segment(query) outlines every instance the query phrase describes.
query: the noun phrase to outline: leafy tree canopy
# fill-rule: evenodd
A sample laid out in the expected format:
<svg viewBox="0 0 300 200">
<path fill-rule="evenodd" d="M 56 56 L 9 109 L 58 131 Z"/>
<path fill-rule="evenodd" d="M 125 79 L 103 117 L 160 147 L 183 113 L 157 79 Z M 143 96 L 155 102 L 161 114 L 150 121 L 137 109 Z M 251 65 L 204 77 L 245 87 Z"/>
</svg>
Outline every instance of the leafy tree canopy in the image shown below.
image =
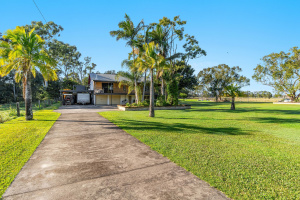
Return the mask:
<svg viewBox="0 0 300 200">
<path fill-rule="evenodd" d="M 29 31 L 33 29 L 35 29 L 36 34 L 38 34 L 42 39 L 46 40 L 46 41 L 51 39 L 56 35 L 58 34 L 58 38 L 60 36 L 60 32 L 64 30 L 62 26 L 58 25 L 51 21 L 46 23 L 44 25 L 42 21 L 35 22 L 37 21 L 32 21 L 30 25 L 25 25 L 24 28 Z"/>
<path fill-rule="evenodd" d="M 250 81 L 247 77 L 244 76 L 239 74 L 242 70 L 241 68 L 237 66 L 233 67 L 229 67 L 228 65 L 224 64 L 220 64 L 220 65 L 203 69 L 203 70 L 198 73 L 199 82 L 202 86 L 207 88 L 207 90 L 211 92 L 213 96 L 215 96 L 217 101 L 219 97 L 223 96 L 224 90 L 227 86 L 234 84 L 239 87 L 243 87 L 244 86 L 249 85 Z"/>
<path fill-rule="evenodd" d="M 185 64 L 185 62 L 181 61 L 179 61 L 175 64 L 178 66 L 180 66 L 181 67 L 177 69 L 176 74 L 181 74 L 181 75 L 178 86 L 179 91 L 183 89 L 187 89 L 191 90 L 195 89 L 193 88 L 198 85 L 198 81 L 196 75 L 194 75 L 195 70 L 194 69 L 191 65 Z"/>
<path fill-rule="evenodd" d="M 300 95 L 299 91 L 300 89 L 300 49 L 297 47 L 293 47 L 290 52 L 286 53 L 282 51 L 279 53 L 272 53 L 262 58 L 263 64 L 259 64 L 254 70 L 255 74 L 251 77 L 255 80 L 264 84 L 272 87 L 278 92 L 282 92 L 291 98 L 292 102 L 298 99 Z"/>
</svg>

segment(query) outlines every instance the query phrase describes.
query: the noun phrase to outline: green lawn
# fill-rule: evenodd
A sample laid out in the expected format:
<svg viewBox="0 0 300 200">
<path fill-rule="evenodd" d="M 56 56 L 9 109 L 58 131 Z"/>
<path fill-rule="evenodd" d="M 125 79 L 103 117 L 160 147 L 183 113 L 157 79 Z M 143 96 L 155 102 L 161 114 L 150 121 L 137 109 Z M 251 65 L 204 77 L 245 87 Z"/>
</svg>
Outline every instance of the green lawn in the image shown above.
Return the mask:
<svg viewBox="0 0 300 200">
<path fill-rule="evenodd" d="M 30 121 L 26 121 L 24 117 L 20 117 L 4 123 L 0 124 L 0 198 L 7 188 L 24 165 L 38 146 L 54 123 L 61 114 L 52 111 L 60 106 L 59 102 L 52 106 L 45 109 L 34 112 L 34 120 Z"/>
<path fill-rule="evenodd" d="M 230 198 L 239 199 L 300 199 L 300 105 L 274 105 L 270 103 L 237 103 L 237 111 L 230 111 L 230 103 L 220 103 L 185 101 L 193 105 L 191 110 L 167 111 L 155 111 L 156 118 L 148 118 L 148 111 L 116 111 L 99 113 L 133 136 L 176 163 L 223 192 Z"/>
</svg>

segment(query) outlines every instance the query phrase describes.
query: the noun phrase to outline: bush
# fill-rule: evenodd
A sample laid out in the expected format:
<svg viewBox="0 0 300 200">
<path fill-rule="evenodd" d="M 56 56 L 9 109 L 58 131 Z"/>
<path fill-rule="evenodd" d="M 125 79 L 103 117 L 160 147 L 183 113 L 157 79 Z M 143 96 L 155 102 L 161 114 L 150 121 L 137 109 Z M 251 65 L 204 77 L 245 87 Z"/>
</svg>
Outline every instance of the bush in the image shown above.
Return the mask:
<svg viewBox="0 0 300 200">
<path fill-rule="evenodd" d="M 150 102 L 146 100 L 142 102 L 142 105 L 146 107 L 150 105 L 149 104 Z"/>
<path fill-rule="evenodd" d="M 161 96 L 156 100 L 158 101 L 154 104 L 157 106 L 170 106 L 170 103 L 165 101 L 165 96 Z"/>
<path fill-rule="evenodd" d="M 130 103 L 126 103 L 127 108 L 128 107 L 131 107 L 131 104 Z"/>
<path fill-rule="evenodd" d="M 15 108 L 11 106 L 10 105 L 8 112 L 8 113 L 10 117 L 17 116 L 17 112 Z"/>
<path fill-rule="evenodd" d="M 159 99 L 158 99 L 155 104 L 155 106 L 163 106 L 163 101 L 162 101 Z"/>
<path fill-rule="evenodd" d="M 170 104 L 168 102 L 164 101 L 163 102 L 163 106 L 170 106 Z"/>
<path fill-rule="evenodd" d="M 136 103 L 132 103 L 131 106 L 136 107 L 139 105 Z"/>
<path fill-rule="evenodd" d="M 185 93 L 180 93 L 179 96 L 184 99 L 187 98 L 187 94 Z"/>
<path fill-rule="evenodd" d="M 10 120 L 10 118 L 8 114 L 4 113 L 0 113 L 0 123 L 3 123 Z"/>
</svg>

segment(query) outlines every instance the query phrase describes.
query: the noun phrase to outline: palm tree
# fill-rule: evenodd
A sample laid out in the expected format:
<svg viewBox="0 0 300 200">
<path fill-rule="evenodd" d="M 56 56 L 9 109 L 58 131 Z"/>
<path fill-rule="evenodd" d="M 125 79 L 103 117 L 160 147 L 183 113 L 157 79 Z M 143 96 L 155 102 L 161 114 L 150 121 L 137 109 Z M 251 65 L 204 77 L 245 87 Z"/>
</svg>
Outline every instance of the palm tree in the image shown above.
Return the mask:
<svg viewBox="0 0 300 200">
<path fill-rule="evenodd" d="M 55 68 L 56 64 L 55 60 L 50 57 L 46 52 L 43 47 L 44 47 L 45 42 L 40 36 L 36 34 L 34 28 L 29 32 L 22 27 L 17 26 L 15 30 L 8 30 L 6 34 L 2 37 L 7 41 L 0 41 L 0 76 L 5 76 L 9 74 L 12 70 L 15 70 L 15 79 L 17 83 L 22 79 L 23 89 L 23 97 L 25 100 L 25 104 L 26 120 L 33 119 L 32 104 L 31 81 L 31 76 L 36 77 L 36 69 L 38 68 L 40 72 L 43 76 L 46 81 L 51 80 L 56 80 L 57 78 Z"/>
<path fill-rule="evenodd" d="M 141 88 L 139 87 L 135 87 L 135 80 L 139 80 L 142 76 L 143 75 L 139 72 L 135 73 L 129 72 L 119 71 L 116 76 L 116 79 L 119 80 L 119 88 L 121 88 L 123 86 L 128 86 L 128 94 L 130 94 L 134 89 L 137 96 L 140 96 L 141 90 Z M 121 77 L 124 78 L 126 79 L 120 80 Z"/>
<path fill-rule="evenodd" d="M 232 84 L 232 85 L 227 86 L 225 89 L 225 95 L 232 98 L 231 109 L 231 110 L 235 110 L 235 97 L 242 96 L 242 92 L 240 90 L 241 87 Z"/>
<path fill-rule="evenodd" d="M 153 42 L 148 43 L 150 44 L 145 43 L 143 46 L 143 47 L 145 50 L 145 54 L 138 58 L 139 68 L 140 71 L 144 71 L 146 69 L 145 68 L 150 70 L 150 77 L 151 75 L 150 82 L 150 102 L 149 113 L 149 117 L 153 117 L 155 116 L 154 111 L 154 80 L 153 82 L 154 74 L 154 70 L 159 70 L 163 65 L 165 60 L 164 60 L 163 56 L 159 55 L 159 46 Z"/>
<path fill-rule="evenodd" d="M 166 59 L 168 48 L 168 32 L 159 24 L 155 26 L 155 27 L 150 33 L 149 31 L 149 35 L 152 41 L 153 41 L 158 45 L 159 49 L 159 54 L 163 56 Z M 165 86 L 163 74 L 164 74 L 164 69 L 162 69 L 159 73 L 158 71 L 158 75 L 161 79 L 161 95 L 164 96 L 165 94 Z"/>
<path fill-rule="evenodd" d="M 115 31 L 110 31 L 110 35 L 117 38 L 115 39 L 117 40 L 122 39 L 127 40 L 127 41 L 126 45 L 130 46 L 132 48 L 132 52 L 131 52 L 133 60 L 132 65 L 130 68 L 132 71 L 135 71 L 135 62 L 136 48 L 138 43 L 138 39 L 139 33 L 144 27 L 144 23 L 142 19 L 141 23 L 140 21 L 137 26 L 134 26 L 134 25 L 130 18 L 126 13 L 125 16 L 125 21 L 121 21 L 118 25 L 120 29 Z M 139 102 L 139 99 L 137 95 L 137 92 L 135 92 L 136 96 L 136 101 Z M 138 86 L 137 84 L 137 80 L 135 80 L 135 88 L 136 90 Z"/>
</svg>

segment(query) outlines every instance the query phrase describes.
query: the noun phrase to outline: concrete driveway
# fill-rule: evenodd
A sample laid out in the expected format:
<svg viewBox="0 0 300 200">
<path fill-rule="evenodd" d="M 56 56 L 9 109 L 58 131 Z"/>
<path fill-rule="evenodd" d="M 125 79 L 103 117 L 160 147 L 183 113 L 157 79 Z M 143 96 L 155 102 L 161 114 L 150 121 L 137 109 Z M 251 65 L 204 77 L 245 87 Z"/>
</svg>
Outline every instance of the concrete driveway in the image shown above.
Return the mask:
<svg viewBox="0 0 300 200">
<path fill-rule="evenodd" d="M 176 199 L 180 200 L 189 199 L 227 199 L 226 196 L 216 189 L 211 187 L 205 182 L 173 163 L 168 159 L 157 153 L 98 114 L 97 112 L 115 109 L 115 107 L 73 106 L 64 106 L 56 111 L 62 114 L 48 133 L 45 138 L 14 180 L 3 196 L 5 200 L 19 199 L 38 200 L 70 199 L 74 200 L 93 199 L 126 199 L 130 200 L 157 199 Z"/>
</svg>

